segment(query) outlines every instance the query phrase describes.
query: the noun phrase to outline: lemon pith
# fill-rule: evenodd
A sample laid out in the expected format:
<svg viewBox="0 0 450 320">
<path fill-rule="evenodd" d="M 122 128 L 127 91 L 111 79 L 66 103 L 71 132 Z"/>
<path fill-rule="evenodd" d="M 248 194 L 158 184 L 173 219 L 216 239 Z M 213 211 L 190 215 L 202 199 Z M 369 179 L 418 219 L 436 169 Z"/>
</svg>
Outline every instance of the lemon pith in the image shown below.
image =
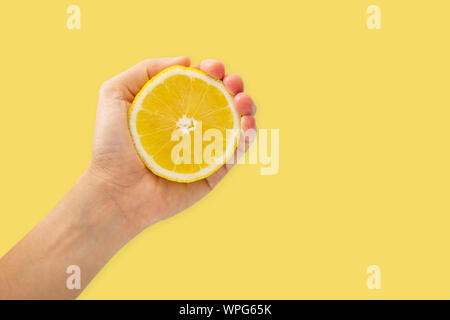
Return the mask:
<svg viewBox="0 0 450 320">
<path fill-rule="evenodd" d="M 128 119 L 131 136 L 137 152 L 144 163 L 153 173 L 166 179 L 181 182 L 191 182 L 205 178 L 222 166 L 232 155 L 237 145 L 239 137 L 239 116 L 233 107 L 233 97 L 228 92 L 221 81 L 214 79 L 200 70 L 179 66 L 174 66 L 164 70 L 148 81 L 136 96 L 128 112 Z M 173 161 L 173 150 L 179 142 L 172 139 L 175 129 L 193 140 L 204 132 L 215 130 L 224 139 L 216 146 L 220 146 L 212 154 L 218 154 L 213 163 L 206 161 L 194 161 L 179 163 Z M 212 149 L 208 145 L 211 141 L 202 141 L 197 144 L 193 142 L 191 148 L 198 147 L 201 154 L 207 150 Z M 192 151 L 192 160 L 196 151 Z"/>
</svg>

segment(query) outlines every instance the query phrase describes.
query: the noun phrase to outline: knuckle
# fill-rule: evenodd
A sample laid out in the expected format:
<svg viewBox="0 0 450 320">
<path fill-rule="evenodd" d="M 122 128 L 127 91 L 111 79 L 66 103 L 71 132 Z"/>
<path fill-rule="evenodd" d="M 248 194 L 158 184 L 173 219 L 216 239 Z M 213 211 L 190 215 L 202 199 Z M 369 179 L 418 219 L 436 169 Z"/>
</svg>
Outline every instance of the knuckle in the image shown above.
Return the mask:
<svg viewBox="0 0 450 320">
<path fill-rule="evenodd" d="M 104 81 L 101 85 L 99 90 L 101 94 L 102 93 L 107 93 L 112 91 L 112 87 L 113 87 L 111 83 L 111 82 L 110 78 L 109 80 Z"/>
<path fill-rule="evenodd" d="M 115 83 L 114 78 L 112 79 L 106 80 L 106 81 L 102 83 L 99 89 L 99 95 L 101 98 L 108 99 L 117 99 L 119 100 L 124 99 L 124 95 L 125 95 L 123 88 Z"/>
</svg>

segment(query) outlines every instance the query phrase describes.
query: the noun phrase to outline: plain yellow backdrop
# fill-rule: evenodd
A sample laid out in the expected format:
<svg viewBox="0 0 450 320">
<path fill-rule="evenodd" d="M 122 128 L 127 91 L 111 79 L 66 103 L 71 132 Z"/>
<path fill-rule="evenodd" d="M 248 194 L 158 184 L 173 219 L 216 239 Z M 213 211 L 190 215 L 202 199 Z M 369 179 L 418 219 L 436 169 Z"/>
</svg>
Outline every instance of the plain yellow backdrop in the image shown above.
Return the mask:
<svg viewBox="0 0 450 320">
<path fill-rule="evenodd" d="M 123 248 L 105 267 L 82 294 L 81 299 L 181 299 L 422 298 L 450 298 L 450 196 L 450 90 L 449 1 L 314 0 L 302 1 L 131 1 L 10 1 L 0 9 L 1 51 L 0 68 L 1 102 L 0 135 L 2 154 L 0 161 L 0 255 L 4 254 L 51 210 L 88 165 L 95 117 L 98 88 L 102 82 L 145 58 L 187 55 L 196 63 L 205 58 L 221 59 L 226 65 L 227 71 L 240 74 L 245 80 L 246 91 L 253 96 L 258 106 L 257 120 L 259 128 L 280 129 L 280 169 L 278 175 L 262 176 L 258 165 L 238 165 L 212 194 L 178 216 L 152 226 Z M 366 8 L 373 4 L 381 6 L 382 30 L 368 30 Z M 81 30 L 68 30 L 66 9 L 71 3 L 81 7 Z M 366 268 L 373 263 L 381 268 L 381 290 L 368 290 Z"/>
</svg>

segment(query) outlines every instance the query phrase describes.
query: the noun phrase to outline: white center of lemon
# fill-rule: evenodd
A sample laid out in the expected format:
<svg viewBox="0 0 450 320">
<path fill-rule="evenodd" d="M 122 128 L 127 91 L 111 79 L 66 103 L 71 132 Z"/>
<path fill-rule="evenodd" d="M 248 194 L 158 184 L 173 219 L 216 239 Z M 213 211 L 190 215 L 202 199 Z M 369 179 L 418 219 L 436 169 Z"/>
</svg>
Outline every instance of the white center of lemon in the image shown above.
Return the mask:
<svg viewBox="0 0 450 320">
<path fill-rule="evenodd" d="M 183 115 L 176 123 L 176 128 L 181 130 L 184 133 L 188 133 L 195 130 L 197 124 L 197 120 L 187 117 L 184 113 Z"/>
</svg>

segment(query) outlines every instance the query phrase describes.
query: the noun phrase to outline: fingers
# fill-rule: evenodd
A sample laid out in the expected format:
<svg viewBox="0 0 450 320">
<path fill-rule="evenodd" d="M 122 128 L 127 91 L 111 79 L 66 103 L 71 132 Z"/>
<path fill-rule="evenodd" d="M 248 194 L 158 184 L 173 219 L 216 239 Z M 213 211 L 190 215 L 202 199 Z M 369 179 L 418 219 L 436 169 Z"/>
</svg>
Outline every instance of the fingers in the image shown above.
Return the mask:
<svg viewBox="0 0 450 320">
<path fill-rule="evenodd" d="M 181 57 L 149 59 L 142 61 L 129 69 L 121 73 L 115 77 L 109 80 L 105 83 L 107 87 L 120 89 L 121 88 L 126 88 L 132 94 L 131 100 L 137 94 L 147 81 L 165 68 L 176 65 L 186 66 L 190 66 L 190 59 L 185 56 L 179 56 Z"/>
<path fill-rule="evenodd" d="M 241 125 L 240 123 L 241 131 L 244 133 L 246 142 L 252 142 L 254 138 L 256 131 L 256 121 L 254 116 L 256 112 L 256 107 L 251 97 L 246 94 L 241 92 L 234 97 L 234 107 L 238 113 L 241 117 Z M 247 147 L 244 152 L 249 148 Z"/>
<path fill-rule="evenodd" d="M 222 79 L 223 82 L 228 91 L 234 95 L 234 105 L 237 112 L 241 115 L 254 115 L 256 112 L 256 107 L 253 101 L 249 95 L 243 93 L 244 88 L 244 84 L 242 79 L 239 75 L 233 74 L 224 75 L 225 71 L 224 65 L 220 61 L 212 59 L 209 59 L 201 61 L 203 62 L 193 67 L 201 70 L 205 72 L 211 76 L 218 79 Z"/>
<path fill-rule="evenodd" d="M 251 129 L 256 129 L 256 122 L 254 117 L 250 115 L 246 115 L 241 117 L 241 129 L 245 132 L 246 132 Z"/>
<path fill-rule="evenodd" d="M 211 76 L 217 79 L 222 80 L 224 77 L 225 73 L 225 69 L 224 65 L 220 61 L 212 59 L 206 59 L 201 62 L 199 66 L 200 70 L 204 71 L 205 72 Z"/>
<path fill-rule="evenodd" d="M 212 175 L 201 181 L 205 182 L 208 189 L 212 189 L 238 161 L 247 151 L 256 137 L 256 122 L 254 116 L 256 112 L 256 107 L 251 97 L 243 92 L 244 88 L 244 84 L 242 78 L 235 74 L 231 74 L 225 75 L 225 69 L 223 64 L 216 60 L 208 59 L 193 67 L 203 71 L 215 78 L 222 80 L 225 86 L 230 93 L 234 95 L 233 103 L 235 109 L 241 117 L 241 122 L 240 124 L 241 130 L 239 142 L 235 152 L 230 160 Z"/>
<path fill-rule="evenodd" d="M 242 116 L 241 121 L 241 128 L 243 132 L 247 132 L 250 128 L 256 130 L 256 124 L 254 116 L 256 112 L 256 107 L 251 97 L 243 92 L 244 86 L 242 78 L 235 74 L 231 74 L 225 75 L 225 69 L 223 63 L 217 60 L 212 59 L 202 60 L 200 64 L 195 66 L 195 68 L 202 70 L 211 76 L 218 79 L 222 79 L 222 80 L 228 91 L 235 95 L 234 100 L 234 106 L 239 115 Z"/>
<path fill-rule="evenodd" d="M 241 116 L 248 115 L 254 115 L 256 112 L 256 107 L 252 99 L 249 95 L 246 94 L 241 92 L 234 97 L 234 106 L 236 110 Z"/>
<path fill-rule="evenodd" d="M 244 86 L 243 81 L 241 77 L 235 74 L 229 74 L 224 77 L 223 82 L 228 91 L 234 95 L 238 94 L 244 90 Z"/>
<path fill-rule="evenodd" d="M 199 64 L 193 67 L 199 69 L 203 71 L 209 75 L 217 79 L 222 80 L 224 84 L 228 91 L 234 95 L 238 94 L 244 90 L 244 86 L 243 81 L 240 76 L 235 74 L 231 74 L 225 75 L 225 69 L 224 65 L 220 61 L 213 59 L 206 59 Z"/>
<path fill-rule="evenodd" d="M 212 59 L 202 60 L 202 62 L 194 67 L 203 71 L 215 78 L 222 80 L 228 91 L 235 95 L 234 100 L 234 106 L 236 110 L 241 117 L 241 129 L 244 133 L 244 145 L 240 148 L 244 153 L 248 148 L 248 142 L 252 140 L 252 136 L 256 130 L 256 122 L 254 116 L 256 112 L 256 107 L 251 97 L 243 92 L 244 86 L 242 78 L 235 74 L 231 74 L 225 75 L 225 69 L 223 63 L 217 60 Z"/>
</svg>

